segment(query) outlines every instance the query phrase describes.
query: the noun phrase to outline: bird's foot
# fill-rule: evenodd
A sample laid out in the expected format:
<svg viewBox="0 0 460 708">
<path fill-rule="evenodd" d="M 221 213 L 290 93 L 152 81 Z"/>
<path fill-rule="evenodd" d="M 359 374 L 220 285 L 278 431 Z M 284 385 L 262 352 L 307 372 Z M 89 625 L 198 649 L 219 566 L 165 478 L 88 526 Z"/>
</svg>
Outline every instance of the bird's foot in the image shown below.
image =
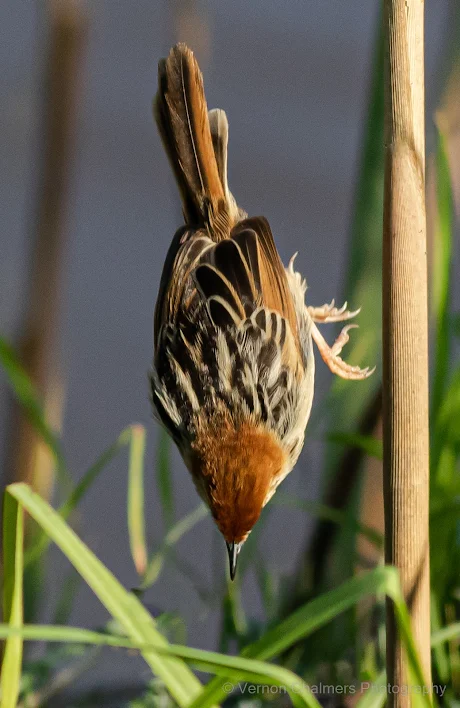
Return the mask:
<svg viewBox="0 0 460 708">
<path fill-rule="evenodd" d="M 360 308 L 354 311 L 347 310 L 347 302 L 340 308 L 335 307 L 335 300 L 333 299 L 330 304 L 325 304 L 320 307 L 307 306 L 307 309 L 314 322 L 323 323 L 344 321 L 353 318 L 360 312 Z"/>
<path fill-rule="evenodd" d="M 344 327 L 331 348 L 327 343 L 319 331 L 316 325 L 312 323 L 311 335 L 317 346 L 324 361 L 333 373 L 345 379 L 352 380 L 360 380 L 368 378 L 375 370 L 375 366 L 372 370 L 368 368 L 362 369 L 357 366 L 352 366 L 343 361 L 339 356 L 343 347 L 349 340 L 348 331 L 353 328 L 357 328 L 359 325 L 348 325 Z M 333 303 L 331 303 L 331 309 L 333 309 Z M 330 321 L 339 321 L 337 320 L 327 320 Z M 352 316 L 357 313 L 353 313 Z"/>
</svg>

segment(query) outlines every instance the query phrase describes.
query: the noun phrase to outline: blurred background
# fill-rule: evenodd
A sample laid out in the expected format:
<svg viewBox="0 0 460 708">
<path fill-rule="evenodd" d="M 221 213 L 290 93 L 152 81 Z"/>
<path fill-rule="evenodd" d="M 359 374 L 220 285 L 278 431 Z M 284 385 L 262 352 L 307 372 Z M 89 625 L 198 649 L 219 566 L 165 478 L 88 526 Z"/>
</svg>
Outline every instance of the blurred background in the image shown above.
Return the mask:
<svg viewBox="0 0 460 708">
<path fill-rule="evenodd" d="M 250 214 L 268 217 L 284 263 L 298 250 L 297 269 L 307 277 L 309 305 L 348 299 L 351 308 L 364 308 L 343 358 L 353 364 L 380 366 L 380 240 L 381 130 L 370 122 L 381 85 L 378 0 L 233 2 L 194 0 L 41 2 L 1 3 L 0 82 L 0 211 L 1 215 L 0 334 L 15 347 L 43 397 L 51 424 L 62 431 L 63 451 L 74 483 L 130 422 L 146 425 L 146 513 L 149 541 L 154 548 L 164 536 L 166 520 L 155 479 L 158 451 L 168 452 L 150 412 L 147 373 L 152 359 L 153 311 L 163 262 L 171 237 L 181 223 L 179 200 L 153 120 L 150 106 L 156 89 L 158 61 L 178 39 L 189 43 L 203 68 L 208 106 L 225 108 L 230 123 L 229 180 L 237 201 Z M 206 601 L 206 593 L 226 593 L 226 547 L 208 517 L 195 526 L 177 545 L 178 562 L 167 563 L 156 583 L 142 597 L 151 611 L 176 613 L 185 620 L 189 645 L 215 649 L 222 627 L 221 601 Z M 379 370 L 371 380 L 337 387 L 339 422 L 326 406 L 333 378 L 318 356 L 314 412 L 301 459 L 280 490 L 295 499 L 318 500 L 328 488 L 327 470 L 344 451 L 340 446 L 325 454 L 324 436 L 331 427 L 339 431 L 364 417 L 362 433 L 378 430 Z M 426 6 L 426 98 L 429 225 L 435 229 L 433 156 L 436 149 L 435 112 L 444 105 L 441 118 L 449 127 L 454 191 L 460 185 L 458 123 L 459 94 L 451 60 L 458 33 L 456 0 L 435 0 Z M 127 459 L 123 454 L 111 461 L 82 502 L 74 521 L 79 534 L 128 589 L 138 584 L 126 531 Z M 292 505 L 290 509 L 275 505 L 261 531 L 251 563 L 263 562 L 280 584 L 304 566 L 304 550 L 318 535 L 318 520 Z M 149 673 L 141 658 L 106 649 L 65 695 L 49 705 L 69 705 L 74 697 L 105 686 L 114 695 L 143 686 Z M 24 423 L 14 406 L 6 376 L 0 373 L 0 459 L 4 482 L 26 477 L 18 433 Z M 175 521 L 197 507 L 198 497 L 177 451 L 170 449 Z M 47 621 L 71 567 L 52 549 L 38 616 Z M 108 620 L 106 611 L 86 586 L 78 588 L 69 623 L 98 628 Z M 369 504 L 363 504 L 362 518 L 382 531 L 379 464 L 375 462 L 363 482 Z M 264 613 L 255 571 L 250 566 L 241 581 L 246 615 L 256 621 Z M 33 480 L 42 493 L 57 502 L 51 470 Z M 458 249 L 452 249 L 454 300 L 458 304 Z M 346 473 L 328 501 L 352 492 Z M 326 325 L 323 333 L 331 343 L 337 332 Z M 376 206 L 368 219 L 365 207 Z"/>
</svg>

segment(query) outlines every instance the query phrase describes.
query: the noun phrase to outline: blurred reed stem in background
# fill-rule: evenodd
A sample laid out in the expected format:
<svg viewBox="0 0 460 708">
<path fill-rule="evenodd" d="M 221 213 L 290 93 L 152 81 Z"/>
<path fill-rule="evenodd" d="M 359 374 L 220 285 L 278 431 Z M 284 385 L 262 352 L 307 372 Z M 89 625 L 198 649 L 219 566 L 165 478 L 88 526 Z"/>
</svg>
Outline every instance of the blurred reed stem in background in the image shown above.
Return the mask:
<svg viewBox="0 0 460 708">
<path fill-rule="evenodd" d="M 65 246 L 65 228 L 68 188 L 75 142 L 75 127 L 86 22 L 80 3 L 73 0 L 53 0 L 47 4 L 48 46 L 43 89 L 41 98 L 43 115 L 37 138 L 42 141 L 35 219 L 31 232 L 29 277 L 25 300 L 26 304 L 18 347 L 20 360 L 44 403 L 47 418 L 53 428 L 59 430 L 62 418 L 64 387 L 62 374 L 59 370 L 59 307 L 61 299 L 60 282 Z M 53 488 L 55 464 L 47 448 L 21 408 L 14 402 L 11 411 L 7 473 L 10 481 L 26 481 L 45 498 L 49 498 Z"/>
<path fill-rule="evenodd" d="M 30 263 L 23 318 L 18 345 L 19 358 L 43 404 L 47 422 L 52 430 L 59 431 L 62 423 L 64 398 L 64 379 L 59 360 L 59 324 L 62 295 L 60 282 L 65 250 L 65 229 L 68 191 L 74 152 L 79 91 L 86 25 L 86 19 L 79 0 L 50 0 L 46 5 L 47 33 L 47 54 L 42 92 L 40 96 L 42 116 L 37 136 L 40 151 L 35 213 L 30 236 Z M 60 474 L 64 489 L 69 486 L 69 480 L 26 410 L 17 399 L 11 399 L 6 453 L 6 482 L 25 481 L 45 499 L 51 499 L 56 473 Z M 42 571 L 40 560 L 28 568 L 24 583 L 26 620 L 34 616 L 37 606 Z M 36 525 L 26 523 L 25 545 L 32 543 L 36 535 Z"/>
</svg>

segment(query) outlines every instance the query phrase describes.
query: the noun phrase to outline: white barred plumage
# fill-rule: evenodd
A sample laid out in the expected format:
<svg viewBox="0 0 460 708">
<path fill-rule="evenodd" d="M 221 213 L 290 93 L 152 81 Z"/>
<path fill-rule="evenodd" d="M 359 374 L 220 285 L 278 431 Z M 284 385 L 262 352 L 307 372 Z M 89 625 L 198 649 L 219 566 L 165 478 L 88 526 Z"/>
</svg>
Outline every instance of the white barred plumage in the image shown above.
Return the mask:
<svg viewBox="0 0 460 708">
<path fill-rule="evenodd" d="M 364 379 L 373 372 L 348 365 L 338 356 L 348 337 L 346 326 L 331 349 L 314 323 L 347 320 L 358 313 L 335 308 L 333 302 L 318 309 L 305 306 L 306 283 L 293 267 L 294 257 L 286 270 L 281 263 L 268 222 L 264 217 L 249 217 L 237 205 L 227 185 L 227 158 L 228 124 L 223 110 L 207 111 L 201 73 L 190 49 L 179 43 L 159 65 L 159 88 L 155 103 L 155 117 L 181 193 L 185 225 L 175 234 L 165 262 L 155 313 L 155 351 L 150 383 L 154 413 L 176 442 L 201 497 L 205 500 L 228 545 L 231 575 L 233 579 L 238 552 L 265 505 L 296 462 L 302 448 L 313 399 L 314 373 L 313 340 L 330 369 L 347 379 Z"/>
</svg>

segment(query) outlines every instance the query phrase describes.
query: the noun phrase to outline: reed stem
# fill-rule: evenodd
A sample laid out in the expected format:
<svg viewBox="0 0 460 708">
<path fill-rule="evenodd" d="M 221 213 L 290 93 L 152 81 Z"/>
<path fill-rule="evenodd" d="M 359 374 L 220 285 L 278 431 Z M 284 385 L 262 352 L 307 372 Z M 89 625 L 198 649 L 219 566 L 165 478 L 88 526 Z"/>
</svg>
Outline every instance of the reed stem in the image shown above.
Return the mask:
<svg viewBox="0 0 460 708">
<path fill-rule="evenodd" d="M 430 651 L 429 547 L 428 511 L 429 493 L 428 371 L 427 280 L 425 192 L 424 61 L 424 0 L 384 0 L 385 43 L 386 47 L 385 78 L 385 169 L 383 255 L 383 396 L 385 520 L 386 534 L 385 560 L 399 569 L 404 596 L 409 607 L 414 635 L 424 670 L 426 686 L 431 686 Z M 387 681 L 394 687 L 408 685 L 407 663 L 396 627 L 392 605 L 389 601 L 387 617 Z M 409 706 L 412 697 L 390 692 L 389 706 Z"/>
</svg>

